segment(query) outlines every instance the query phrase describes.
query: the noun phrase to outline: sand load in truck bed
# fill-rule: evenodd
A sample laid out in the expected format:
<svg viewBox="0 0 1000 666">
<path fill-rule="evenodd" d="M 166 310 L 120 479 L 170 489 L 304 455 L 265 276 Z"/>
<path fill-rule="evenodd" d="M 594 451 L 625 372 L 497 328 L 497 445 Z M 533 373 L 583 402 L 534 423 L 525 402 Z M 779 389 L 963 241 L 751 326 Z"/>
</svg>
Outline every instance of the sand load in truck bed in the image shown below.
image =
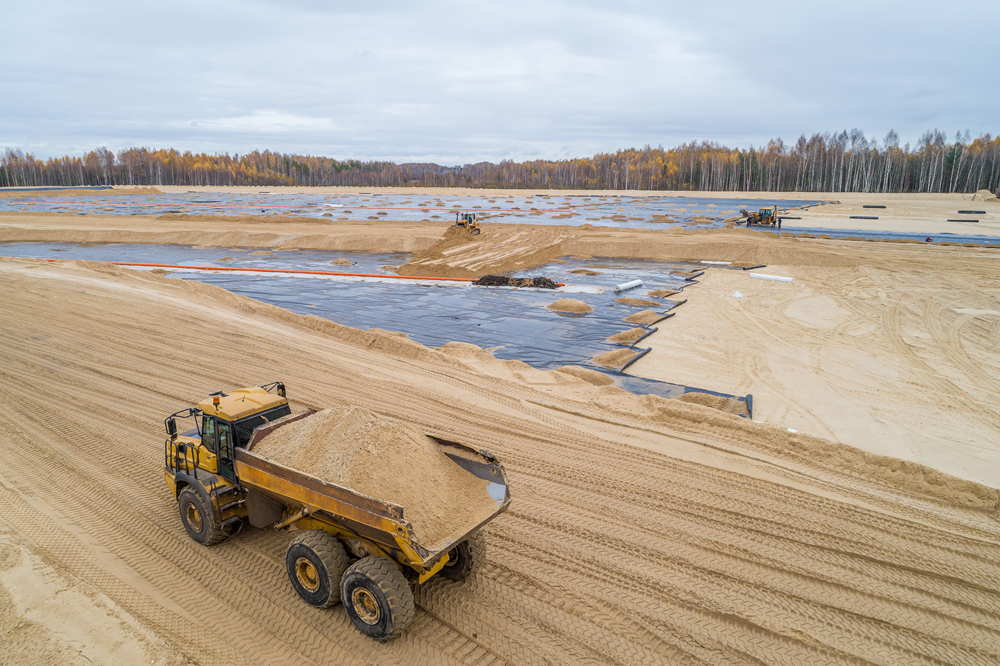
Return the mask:
<svg viewBox="0 0 1000 666">
<path fill-rule="evenodd" d="M 279 428 L 262 439 L 254 448 L 254 452 L 287 466 L 371 497 L 395 503 L 403 507 L 405 519 L 410 522 L 417 538 L 425 545 L 434 544 L 473 528 L 496 511 L 497 505 L 487 494 L 487 482 L 468 473 L 446 456 L 439 444 L 411 426 L 357 407 L 323 410 L 312 416 Z"/>
</svg>

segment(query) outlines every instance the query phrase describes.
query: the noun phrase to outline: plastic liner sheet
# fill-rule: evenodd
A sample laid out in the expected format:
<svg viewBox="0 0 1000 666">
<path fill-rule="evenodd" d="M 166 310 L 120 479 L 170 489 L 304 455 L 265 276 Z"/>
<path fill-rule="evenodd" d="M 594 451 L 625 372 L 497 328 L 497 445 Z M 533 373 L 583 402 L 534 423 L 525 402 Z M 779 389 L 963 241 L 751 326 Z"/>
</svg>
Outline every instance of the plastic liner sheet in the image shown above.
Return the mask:
<svg viewBox="0 0 1000 666">
<path fill-rule="evenodd" d="M 539 369 L 555 369 L 564 365 L 578 365 L 602 372 L 613 378 L 617 385 L 633 393 L 675 397 L 693 388 L 621 374 L 592 362 L 596 355 L 623 347 L 606 339 L 638 325 L 623 321 L 628 316 L 649 308 L 664 314 L 684 299 L 678 293 L 673 300 L 648 297 L 647 291 L 658 289 L 682 290 L 689 282 L 686 276 L 670 273 L 699 267 L 693 263 L 611 259 L 577 260 L 566 258 L 567 263 L 556 263 L 512 274 L 516 277 L 544 276 L 585 289 L 584 293 L 502 287 L 482 287 L 464 283 L 393 283 L 359 279 L 307 279 L 266 274 L 237 274 L 201 272 L 172 272 L 170 276 L 204 282 L 301 314 L 316 315 L 358 329 L 378 328 L 404 332 L 412 339 L 432 348 L 453 341 L 467 342 L 491 351 L 499 359 L 523 361 Z M 393 274 L 386 267 L 404 264 L 409 255 L 310 251 L 250 251 L 245 249 L 116 244 L 0 243 L 1 256 L 258 268 L 280 268 Z M 629 297 L 647 299 L 660 305 L 635 307 L 615 302 L 614 284 L 642 278 L 644 287 L 629 292 Z M 594 311 L 586 314 L 558 313 L 545 307 L 561 298 L 584 300 Z M 350 267 L 330 263 L 339 259 L 354 262 Z M 660 335 L 669 334 L 669 326 L 660 325 Z M 585 268 L 597 275 L 572 273 Z"/>
<path fill-rule="evenodd" d="M 374 220 L 454 222 L 456 211 L 477 213 L 482 221 L 547 225 L 587 225 L 627 228 L 659 228 L 683 225 L 688 228 L 712 228 L 722 226 L 725 219 L 736 217 L 741 208 L 753 209 L 777 204 L 783 210 L 822 203 L 803 200 L 748 200 L 730 197 L 610 196 L 566 196 L 557 194 L 508 197 L 471 196 L 431 196 L 417 190 L 411 194 L 361 195 L 306 193 L 240 193 L 196 192 L 149 195 L 114 194 L 74 197 L 71 190 L 60 196 L 41 198 L 29 197 L 0 199 L 0 211 L 47 211 L 82 214 L 135 215 L 187 214 L 192 215 L 285 215 L 355 221 Z"/>
<path fill-rule="evenodd" d="M 954 242 L 958 243 L 995 244 L 1000 243 L 1000 236 L 958 234 L 946 232 L 930 233 L 876 231 L 797 227 L 785 223 L 781 229 L 762 227 L 751 227 L 751 229 L 764 233 L 787 233 L 795 235 L 810 234 L 814 236 L 827 235 L 833 238 L 846 238 L 850 237 L 883 240 L 915 240 L 923 242 L 929 237 L 934 242 Z"/>
</svg>

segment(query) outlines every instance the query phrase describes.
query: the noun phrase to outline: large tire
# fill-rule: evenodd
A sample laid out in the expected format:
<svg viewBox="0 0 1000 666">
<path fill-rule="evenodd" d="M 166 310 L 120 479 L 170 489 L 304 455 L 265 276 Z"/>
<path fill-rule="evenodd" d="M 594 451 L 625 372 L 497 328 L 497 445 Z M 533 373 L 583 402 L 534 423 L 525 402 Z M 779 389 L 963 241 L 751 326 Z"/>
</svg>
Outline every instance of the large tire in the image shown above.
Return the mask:
<svg viewBox="0 0 1000 666">
<path fill-rule="evenodd" d="M 211 546 L 224 540 L 227 536 L 215 519 L 214 513 L 197 492 L 192 487 L 184 487 L 178 495 L 178 505 L 182 523 L 191 538 L 202 545 Z"/>
<path fill-rule="evenodd" d="M 478 531 L 471 535 L 464 541 L 449 552 L 449 560 L 438 573 L 451 581 L 461 581 L 479 570 L 486 557 L 486 542 L 482 533 Z"/>
<path fill-rule="evenodd" d="M 358 561 L 345 571 L 341 586 L 341 596 L 348 615 L 358 630 L 376 640 L 383 641 L 396 637 L 413 619 L 415 608 L 412 592 L 399 566 L 387 557 L 369 556 Z"/>
<path fill-rule="evenodd" d="M 300 534 L 293 539 L 286 552 L 286 570 L 292 586 L 302 599 L 311 605 L 322 608 L 332 606 L 341 600 L 341 579 L 350 562 L 345 549 L 338 539 L 331 534 L 322 530 L 310 530 Z"/>
</svg>

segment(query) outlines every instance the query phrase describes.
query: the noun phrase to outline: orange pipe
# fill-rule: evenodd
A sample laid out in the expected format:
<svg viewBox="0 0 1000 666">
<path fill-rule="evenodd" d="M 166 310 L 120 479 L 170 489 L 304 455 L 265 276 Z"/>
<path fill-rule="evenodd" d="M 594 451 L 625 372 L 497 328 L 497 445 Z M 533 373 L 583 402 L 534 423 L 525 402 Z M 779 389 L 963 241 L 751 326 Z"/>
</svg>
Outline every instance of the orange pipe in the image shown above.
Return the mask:
<svg viewBox="0 0 1000 666">
<path fill-rule="evenodd" d="M 399 280 L 444 280 L 454 282 L 474 282 L 479 278 L 448 278 L 422 277 L 418 275 L 386 275 L 382 273 L 336 273 L 332 271 L 304 271 L 287 268 L 241 268 L 237 266 L 182 266 L 178 264 L 144 264 L 128 261 L 104 261 L 103 263 L 118 266 L 146 266 L 154 268 L 190 268 L 202 271 L 248 271 L 258 273 L 303 273 L 307 275 L 339 275 L 345 277 L 384 277 Z M 37 259 L 34 261 L 82 261 L 79 259 Z M 566 287 L 566 282 L 555 282 L 561 287 Z"/>
<path fill-rule="evenodd" d="M 381 278 L 427 280 L 440 281 L 453 281 L 476 282 L 475 278 L 432 277 L 391 275 L 387 274 L 371 274 L 300 270 L 292 269 L 275 269 L 207 266 L 194 266 L 125 262 L 100 262 L 114 265 L 188 269 L 220 271 L 266 272 L 344 276 L 369 277 Z M 47 258 L 45 259 L 37 259 L 51 262 L 64 261 L 60 259 Z M 560 286 L 566 286 L 565 283 L 555 283 Z"/>
<path fill-rule="evenodd" d="M 190 269 L 220 271 L 269 272 L 342 276 L 372 277 L 400 279 L 434 280 L 443 281 L 459 281 L 472 282 L 476 279 L 462 278 L 436 277 L 405 276 L 381 274 L 373 274 L 315 271 L 288 269 L 274 269 L 206 266 L 191 266 L 128 262 L 101 262 L 114 265 Z M 44 261 L 56 262 L 62 260 L 48 258 Z"/>
</svg>

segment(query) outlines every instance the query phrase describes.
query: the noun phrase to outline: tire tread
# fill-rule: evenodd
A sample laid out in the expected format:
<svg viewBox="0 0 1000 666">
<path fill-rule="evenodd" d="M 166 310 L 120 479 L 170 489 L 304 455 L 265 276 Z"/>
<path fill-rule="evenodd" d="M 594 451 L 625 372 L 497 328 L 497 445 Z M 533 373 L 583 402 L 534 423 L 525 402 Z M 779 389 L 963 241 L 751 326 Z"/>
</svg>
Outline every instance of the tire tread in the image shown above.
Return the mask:
<svg viewBox="0 0 1000 666">
<path fill-rule="evenodd" d="M 296 536 L 289 545 L 288 550 L 297 545 L 304 545 L 315 553 L 321 560 L 329 575 L 330 593 L 326 603 L 316 607 L 324 608 L 333 606 L 341 601 L 341 581 L 343 576 L 350 564 L 350 559 L 344 547 L 335 536 L 322 530 L 308 530 Z"/>
</svg>

